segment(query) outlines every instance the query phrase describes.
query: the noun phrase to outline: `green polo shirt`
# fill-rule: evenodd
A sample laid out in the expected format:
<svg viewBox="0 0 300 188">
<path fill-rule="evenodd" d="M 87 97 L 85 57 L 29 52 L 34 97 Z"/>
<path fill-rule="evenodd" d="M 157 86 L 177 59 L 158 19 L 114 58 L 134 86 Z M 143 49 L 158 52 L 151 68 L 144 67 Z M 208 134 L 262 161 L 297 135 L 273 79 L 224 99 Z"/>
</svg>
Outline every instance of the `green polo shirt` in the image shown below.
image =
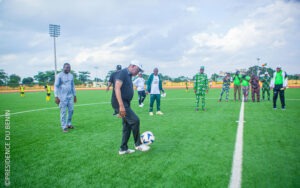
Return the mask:
<svg viewBox="0 0 300 188">
<path fill-rule="evenodd" d="M 282 70 L 278 71 L 280 72 L 276 72 L 275 81 L 275 85 L 279 85 L 284 83 L 283 82 Z"/>
<path fill-rule="evenodd" d="M 251 77 L 247 75 L 242 81 L 242 86 L 246 87 L 250 85 L 249 82 L 250 78 Z"/>
<path fill-rule="evenodd" d="M 242 77 L 240 73 L 239 75 L 235 75 L 234 78 L 233 83 L 234 81 L 234 85 L 240 86 L 241 84 L 241 79 Z"/>
</svg>

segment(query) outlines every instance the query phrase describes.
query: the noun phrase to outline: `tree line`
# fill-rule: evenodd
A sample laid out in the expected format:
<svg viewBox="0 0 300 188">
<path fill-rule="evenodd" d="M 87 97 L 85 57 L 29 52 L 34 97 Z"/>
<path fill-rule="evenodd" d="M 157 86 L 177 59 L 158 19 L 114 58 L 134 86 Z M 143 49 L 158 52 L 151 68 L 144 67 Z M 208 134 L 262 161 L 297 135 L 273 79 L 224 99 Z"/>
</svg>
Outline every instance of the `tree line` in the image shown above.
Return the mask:
<svg viewBox="0 0 300 188">
<path fill-rule="evenodd" d="M 5 71 L 1 69 L 0 72 L 0 86 L 18 87 L 21 83 L 22 84 L 29 86 L 39 85 L 42 86 L 46 85 L 48 83 L 52 85 L 54 84 L 55 78 L 55 72 L 53 71 L 48 71 L 40 72 L 32 77 L 26 77 L 21 80 L 21 76 L 14 74 L 9 75 L 5 73 Z M 77 74 L 75 71 L 71 70 L 71 74 L 72 73 L 74 77 L 74 81 L 76 85 L 84 84 L 88 83 L 92 83 L 92 80 L 90 80 L 90 72 L 86 71 L 79 71 Z M 101 79 L 97 78 L 96 77 L 97 81 L 102 81 Z"/>
<path fill-rule="evenodd" d="M 0 86 L 18 87 L 21 83 L 28 86 L 38 85 L 42 86 L 48 83 L 53 85 L 55 80 L 55 71 L 46 71 L 42 72 L 40 71 L 32 77 L 26 77 L 21 80 L 21 77 L 15 74 L 7 75 L 3 69 L 0 69 Z M 77 74 L 75 71 L 71 70 L 72 75 L 73 73 L 75 85 L 88 84 L 92 84 L 93 81 L 107 83 L 110 76 L 115 70 L 110 70 L 103 81 L 101 78 L 94 78 L 92 81 L 90 78 L 90 72 L 86 71 L 79 71 Z M 270 68 L 257 66 L 253 66 L 248 68 L 245 72 L 249 75 L 254 74 L 259 75 L 263 75 L 266 71 L 271 76 L 273 76 L 274 70 Z M 167 75 L 164 75 L 160 73 L 159 74 L 164 81 L 179 82 L 184 82 L 193 80 L 195 78 L 184 77 L 186 76 L 180 76 L 176 78 L 173 78 Z M 209 80 L 218 81 L 225 76 L 214 73 Z M 288 74 L 288 80 L 299 80 L 299 74 L 291 75 Z M 147 81 L 150 75 L 144 74 L 143 73 L 143 78 Z M 234 72 L 229 74 L 232 76 L 236 73 Z"/>
</svg>

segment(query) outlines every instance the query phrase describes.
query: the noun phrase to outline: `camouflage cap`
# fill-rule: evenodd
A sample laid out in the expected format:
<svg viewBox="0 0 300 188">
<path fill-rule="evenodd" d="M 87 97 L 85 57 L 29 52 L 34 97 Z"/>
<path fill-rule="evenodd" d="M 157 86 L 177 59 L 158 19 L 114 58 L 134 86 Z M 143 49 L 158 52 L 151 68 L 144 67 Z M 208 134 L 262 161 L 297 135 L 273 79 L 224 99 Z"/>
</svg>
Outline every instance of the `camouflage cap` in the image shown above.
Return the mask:
<svg viewBox="0 0 300 188">
<path fill-rule="evenodd" d="M 204 66 L 200 66 L 200 69 L 204 70 Z"/>
</svg>

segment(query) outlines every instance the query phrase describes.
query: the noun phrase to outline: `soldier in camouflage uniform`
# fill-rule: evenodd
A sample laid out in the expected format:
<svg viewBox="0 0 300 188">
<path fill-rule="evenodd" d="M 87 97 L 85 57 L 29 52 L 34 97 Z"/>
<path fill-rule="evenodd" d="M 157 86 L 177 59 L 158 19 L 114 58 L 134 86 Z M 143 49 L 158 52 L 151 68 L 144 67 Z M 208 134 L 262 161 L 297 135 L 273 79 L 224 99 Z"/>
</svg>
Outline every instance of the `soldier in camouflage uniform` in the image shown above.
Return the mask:
<svg viewBox="0 0 300 188">
<path fill-rule="evenodd" d="M 265 72 L 265 74 L 261 81 L 263 83 L 262 86 L 262 99 L 265 100 L 265 92 L 267 92 L 268 101 L 270 101 L 270 84 L 271 78 L 268 74 L 268 72 Z"/>
<path fill-rule="evenodd" d="M 224 94 L 225 91 L 226 93 L 226 102 L 228 102 L 228 98 L 230 86 L 231 80 L 230 73 L 227 73 L 223 80 L 223 84 L 222 89 L 220 96 L 219 102 L 221 102 L 222 98 L 223 93 Z"/>
<path fill-rule="evenodd" d="M 198 73 L 195 75 L 194 82 L 194 91 L 196 95 L 196 109 L 194 110 L 198 111 L 199 109 L 199 103 L 200 97 L 201 95 L 202 103 L 202 110 L 205 111 L 205 93 L 209 92 L 208 91 L 208 81 L 207 74 L 204 73 L 204 66 L 201 66 L 200 69 L 200 73 Z"/>
</svg>

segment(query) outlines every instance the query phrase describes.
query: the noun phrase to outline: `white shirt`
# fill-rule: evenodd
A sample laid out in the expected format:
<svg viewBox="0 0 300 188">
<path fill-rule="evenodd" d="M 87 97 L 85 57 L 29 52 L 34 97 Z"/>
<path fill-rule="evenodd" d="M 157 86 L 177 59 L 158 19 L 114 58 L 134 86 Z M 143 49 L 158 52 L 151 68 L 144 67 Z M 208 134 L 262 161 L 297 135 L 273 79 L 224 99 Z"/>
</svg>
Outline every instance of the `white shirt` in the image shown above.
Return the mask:
<svg viewBox="0 0 300 188">
<path fill-rule="evenodd" d="M 151 89 L 150 94 L 160 94 L 159 85 L 159 77 L 154 75 L 153 78 L 151 86 Z"/>
<path fill-rule="evenodd" d="M 133 81 L 133 84 L 137 87 L 137 91 L 144 91 L 145 89 L 144 90 L 145 80 L 141 77 L 139 77 Z"/>
</svg>

